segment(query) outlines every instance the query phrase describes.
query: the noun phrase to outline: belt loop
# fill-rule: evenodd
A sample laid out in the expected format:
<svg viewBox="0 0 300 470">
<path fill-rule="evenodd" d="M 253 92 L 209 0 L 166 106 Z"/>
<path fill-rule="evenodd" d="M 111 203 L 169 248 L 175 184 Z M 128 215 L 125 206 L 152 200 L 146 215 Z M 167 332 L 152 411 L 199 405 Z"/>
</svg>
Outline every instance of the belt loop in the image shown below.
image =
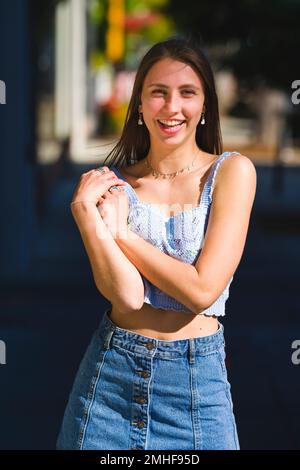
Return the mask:
<svg viewBox="0 0 300 470">
<path fill-rule="evenodd" d="M 195 343 L 194 338 L 190 338 L 189 341 L 189 362 L 190 364 L 195 363 Z"/>
<path fill-rule="evenodd" d="M 109 349 L 111 340 L 115 330 L 114 328 L 108 328 L 104 335 L 104 349 Z"/>
</svg>

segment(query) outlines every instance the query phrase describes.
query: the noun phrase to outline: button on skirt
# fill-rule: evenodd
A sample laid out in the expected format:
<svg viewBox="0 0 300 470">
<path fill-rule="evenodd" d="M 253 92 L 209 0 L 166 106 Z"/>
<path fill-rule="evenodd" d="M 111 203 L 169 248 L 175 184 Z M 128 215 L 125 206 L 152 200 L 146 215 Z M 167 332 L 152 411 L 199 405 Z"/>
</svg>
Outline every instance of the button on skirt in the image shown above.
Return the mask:
<svg viewBox="0 0 300 470">
<path fill-rule="evenodd" d="M 104 313 L 99 326 L 95 332 L 80 364 L 67 404 L 57 442 L 57 449 L 108 450 L 125 450 L 130 449 L 153 450 L 221 450 L 240 449 L 233 409 L 230 384 L 228 380 L 225 359 L 224 327 L 220 322 L 218 332 L 208 336 L 172 341 L 160 340 L 148 337 L 120 328 L 111 321 L 109 308 Z"/>
</svg>

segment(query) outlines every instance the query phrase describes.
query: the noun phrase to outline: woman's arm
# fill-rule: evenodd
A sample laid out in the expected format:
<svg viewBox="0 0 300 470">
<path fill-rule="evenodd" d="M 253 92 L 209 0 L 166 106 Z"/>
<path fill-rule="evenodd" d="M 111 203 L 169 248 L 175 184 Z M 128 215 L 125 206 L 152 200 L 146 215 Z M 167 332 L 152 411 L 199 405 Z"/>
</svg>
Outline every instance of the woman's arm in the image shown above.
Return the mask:
<svg viewBox="0 0 300 470">
<path fill-rule="evenodd" d="M 148 280 L 160 289 L 177 300 L 195 313 L 200 313 L 215 302 L 226 286 L 238 266 L 244 247 L 256 186 L 256 173 L 254 165 L 247 157 L 240 155 L 233 155 L 221 165 L 217 175 L 211 212 L 203 246 L 195 266 L 185 263 L 165 254 L 148 242 L 129 230 L 129 236 L 121 238 L 117 236 L 116 241 L 127 257 Z"/>
<path fill-rule="evenodd" d="M 96 206 L 89 203 L 79 203 L 72 206 L 72 213 L 81 235 L 91 266 L 96 286 L 103 296 L 113 304 L 123 313 L 127 313 L 141 308 L 144 301 L 144 287 L 142 279 L 136 267 L 131 263 L 118 246 L 102 219 Z"/>
<path fill-rule="evenodd" d="M 123 252 L 142 274 L 147 279 L 161 290 L 181 303 L 191 310 L 196 313 L 200 313 L 208 307 L 205 293 L 199 289 L 199 277 L 197 271 L 194 266 L 176 259 L 164 253 L 147 241 L 137 235 L 128 228 L 128 235 L 124 237 L 116 237 L 116 241 Z"/>
<path fill-rule="evenodd" d="M 248 231 L 251 213 L 256 191 L 257 180 L 255 167 L 250 159 L 242 155 L 232 155 L 227 159 L 223 161 L 216 175 L 215 184 L 213 191 L 213 199 L 204 243 L 199 257 L 195 265 L 200 279 L 202 288 L 209 293 L 209 303 L 212 304 L 221 294 L 239 265 L 243 253 Z"/>
</svg>

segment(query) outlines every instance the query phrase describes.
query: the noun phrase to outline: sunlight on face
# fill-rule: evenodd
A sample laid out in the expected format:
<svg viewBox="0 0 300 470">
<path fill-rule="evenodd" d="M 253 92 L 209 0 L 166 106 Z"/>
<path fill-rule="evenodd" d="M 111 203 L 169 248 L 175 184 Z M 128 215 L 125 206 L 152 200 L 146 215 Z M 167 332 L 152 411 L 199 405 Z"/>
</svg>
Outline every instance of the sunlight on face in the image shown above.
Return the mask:
<svg viewBox="0 0 300 470">
<path fill-rule="evenodd" d="M 141 97 L 141 103 L 140 110 L 143 114 L 143 120 L 149 131 L 151 141 L 155 140 L 169 144 L 177 144 L 191 140 L 195 140 L 196 129 L 201 117 L 201 114 L 204 109 L 204 100 L 205 98 L 201 81 L 198 75 L 191 66 L 179 61 L 168 58 L 159 61 L 150 69 L 144 81 Z"/>
</svg>

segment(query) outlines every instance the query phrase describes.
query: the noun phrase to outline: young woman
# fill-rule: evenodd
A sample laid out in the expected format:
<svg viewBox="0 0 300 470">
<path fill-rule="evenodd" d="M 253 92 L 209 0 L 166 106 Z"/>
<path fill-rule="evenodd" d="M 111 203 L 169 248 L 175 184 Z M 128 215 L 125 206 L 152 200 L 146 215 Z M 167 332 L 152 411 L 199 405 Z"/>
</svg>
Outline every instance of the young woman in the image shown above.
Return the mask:
<svg viewBox="0 0 300 470">
<path fill-rule="evenodd" d="M 256 170 L 250 159 L 236 152 L 222 152 L 217 99 L 212 71 L 204 53 L 189 40 L 172 38 L 152 47 L 142 60 L 137 73 L 122 137 L 108 158 L 110 164 L 83 174 L 73 196 L 71 207 L 90 261 L 97 289 L 113 306 L 106 310 L 81 363 L 69 399 L 57 444 L 57 449 L 177 449 L 240 449 L 225 361 L 224 327 L 218 318 L 224 315 L 230 284 L 243 252 L 256 188 Z"/>
</svg>

